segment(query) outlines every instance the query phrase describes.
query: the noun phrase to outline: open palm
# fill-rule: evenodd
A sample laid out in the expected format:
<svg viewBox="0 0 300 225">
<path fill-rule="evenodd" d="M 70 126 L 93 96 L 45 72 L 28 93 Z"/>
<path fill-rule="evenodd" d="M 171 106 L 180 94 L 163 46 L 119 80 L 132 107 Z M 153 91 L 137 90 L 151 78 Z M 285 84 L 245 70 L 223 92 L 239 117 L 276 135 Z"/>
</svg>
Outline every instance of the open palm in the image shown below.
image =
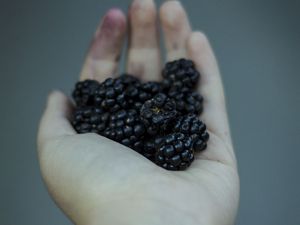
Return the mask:
<svg viewBox="0 0 300 225">
<path fill-rule="evenodd" d="M 164 34 L 168 61 L 182 57 L 192 59 L 195 63 L 202 76 L 199 90 L 204 97 L 204 111 L 200 118 L 207 124 L 210 136 L 207 150 L 195 156 L 195 161 L 186 171 L 174 172 L 165 170 L 157 166 L 147 159 L 128 148 L 110 140 L 95 134 L 76 134 L 69 122 L 69 117 L 72 110 L 72 105 L 65 95 L 56 91 L 50 95 L 46 109 L 41 121 L 38 137 L 38 151 L 42 174 L 50 194 L 58 205 L 74 223 L 91 225 L 106 224 L 233 224 L 238 206 L 239 194 L 239 181 L 235 157 L 232 145 L 226 111 L 224 95 L 220 75 L 214 55 L 207 39 L 201 32 L 196 32 L 191 30 L 188 19 L 184 10 L 178 1 L 167 1 L 160 9 L 160 21 Z M 134 0 L 129 11 L 129 39 L 127 72 L 139 76 L 144 80 L 160 80 L 161 63 L 156 11 L 154 2 L 150 0 Z M 111 9 L 105 16 L 95 34 L 86 58 L 81 75 L 81 79 L 95 79 L 101 81 L 113 74 L 117 74 L 118 61 L 126 34 L 127 24 L 125 15 L 119 9 Z"/>
</svg>

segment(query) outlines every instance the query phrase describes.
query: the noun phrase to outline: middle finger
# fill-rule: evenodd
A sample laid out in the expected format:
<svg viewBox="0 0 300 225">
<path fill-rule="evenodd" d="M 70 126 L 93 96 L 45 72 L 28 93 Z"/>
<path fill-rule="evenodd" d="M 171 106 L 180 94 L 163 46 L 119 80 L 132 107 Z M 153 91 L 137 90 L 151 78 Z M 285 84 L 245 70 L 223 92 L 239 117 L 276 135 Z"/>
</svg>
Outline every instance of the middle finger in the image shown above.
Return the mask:
<svg viewBox="0 0 300 225">
<path fill-rule="evenodd" d="M 157 24 L 157 15 L 156 8 L 155 4 L 153 0 L 134 0 L 130 8 L 129 13 L 130 30 L 129 39 L 127 70 L 128 73 L 138 76 L 144 79 L 154 80 L 158 80 L 161 69 L 160 55 L 159 42 L 159 38 Z"/>
</svg>

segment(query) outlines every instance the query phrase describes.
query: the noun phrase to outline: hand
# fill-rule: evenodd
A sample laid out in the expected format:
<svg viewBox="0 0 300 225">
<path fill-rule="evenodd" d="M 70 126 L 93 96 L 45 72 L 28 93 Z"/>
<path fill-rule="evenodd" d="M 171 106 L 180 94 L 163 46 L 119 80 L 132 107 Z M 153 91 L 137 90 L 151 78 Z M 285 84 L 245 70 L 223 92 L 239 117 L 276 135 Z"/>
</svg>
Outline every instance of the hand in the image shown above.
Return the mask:
<svg viewBox="0 0 300 225">
<path fill-rule="evenodd" d="M 200 118 L 207 124 L 210 135 L 207 150 L 195 156 L 195 162 L 185 171 L 177 172 L 167 171 L 157 166 L 142 156 L 130 149 L 110 140 L 95 134 L 76 134 L 69 122 L 69 117 L 72 110 L 72 103 L 61 93 L 56 91 L 50 95 L 46 109 L 41 121 L 38 137 L 38 152 L 42 175 L 49 191 L 55 202 L 74 223 L 79 225 L 118 224 L 171 224 L 226 225 L 233 224 L 237 210 L 239 198 L 239 181 L 234 151 L 232 146 L 221 79 L 216 60 L 208 41 L 204 34 L 191 30 L 186 13 L 178 1 L 167 1 L 160 7 L 160 21 L 164 34 L 168 61 L 183 57 L 192 59 L 195 63 L 202 76 L 199 90 L 204 97 L 204 111 Z M 145 80 L 160 80 L 161 62 L 155 6 L 153 0 L 135 0 L 132 4 L 129 11 L 129 39 L 127 72 L 139 76 Z M 119 58 L 126 32 L 126 17 L 119 9 L 112 9 L 106 14 L 93 39 L 81 74 L 81 79 L 94 79 L 102 81 L 109 76 L 116 73 Z"/>
</svg>

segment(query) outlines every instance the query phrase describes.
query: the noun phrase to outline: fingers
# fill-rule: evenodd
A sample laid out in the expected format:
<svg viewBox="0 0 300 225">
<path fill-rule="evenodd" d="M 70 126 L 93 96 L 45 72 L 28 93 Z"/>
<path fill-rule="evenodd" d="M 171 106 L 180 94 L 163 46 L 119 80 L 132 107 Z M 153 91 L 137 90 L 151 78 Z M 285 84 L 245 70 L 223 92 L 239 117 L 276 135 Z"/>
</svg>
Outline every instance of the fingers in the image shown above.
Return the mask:
<svg viewBox="0 0 300 225">
<path fill-rule="evenodd" d="M 125 37 L 126 31 L 126 18 L 122 11 L 118 9 L 112 9 L 108 11 L 96 32 L 90 45 L 82 71 L 80 77 L 81 80 L 88 79 L 94 79 L 102 82 L 105 78 L 110 77 L 116 72 Z"/>
<path fill-rule="evenodd" d="M 49 96 L 46 108 L 41 120 L 38 135 L 38 144 L 39 146 L 54 138 L 66 135 L 70 135 L 75 134 L 75 131 L 71 125 L 68 119 L 70 116 L 72 106 L 70 102 L 65 95 L 58 91 L 53 91 Z"/>
<path fill-rule="evenodd" d="M 158 28 L 157 25 L 157 15 L 156 8 L 155 4 L 153 0 L 134 0 L 129 10 L 130 31 L 129 38 L 128 60 L 127 65 L 127 72 L 134 75 L 152 80 L 158 80 L 161 69 Z"/>
<path fill-rule="evenodd" d="M 208 40 L 204 34 L 200 32 L 193 32 L 190 37 L 188 41 L 187 48 L 189 57 L 195 62 L 196 66 L 199 71 L 201 75 L 201 86 L 199 87 L 200 91 L 204 98 L 204 111 L 202 115 L 202 118 L 206 123 L 209 129 L 225 141 L 226 143 L 231 144 L 231 140 L 226 110 L 224 94 L 221 78 L 216 59 L 213 52 Z"/>
<path fill-rule="evenodd" d="M 162 27 L 164 34 L 165 43 L 167 51 L 167 60 L 170 61 L 180 58 L 186 57 L 187 55 L 186 48 L 187 40 L 191 33 L 191 29 L 187 15 L 184 9 L 179 1 L 167 1 L 161 6 L 160 13 L 160 19 Z"/>
</svg>

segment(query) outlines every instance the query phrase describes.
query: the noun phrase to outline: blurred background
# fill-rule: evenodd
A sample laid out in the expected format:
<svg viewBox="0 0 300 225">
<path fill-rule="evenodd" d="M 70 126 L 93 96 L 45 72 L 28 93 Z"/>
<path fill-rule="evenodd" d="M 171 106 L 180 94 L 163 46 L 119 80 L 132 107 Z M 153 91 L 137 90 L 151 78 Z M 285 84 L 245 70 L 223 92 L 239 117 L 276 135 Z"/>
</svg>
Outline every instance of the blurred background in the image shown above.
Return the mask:
<svg viewBox="0 0 300 225">
<path fill-rule="evenodd" d="M 300 53 L 300 0 L 254 0 L 250 1 L 188 0 L 183 2 L 188 12 L 194 28 L 203 30 L 210 39 L 218 58 L 223 76 L 234 143 L 239 165 L 239 170 L 241 181 L 241 196 L 240 207 L 236 224 L 241 225 L 261 224 L 266 225 L 300 225 L 300 124 L 299 120 L 300 110 L 300 80 L 299 65 Z M 63 215 L 50 198 L 41 179 L 36 154 L 36 133 L 39 119 L 42 112 L 48 92 L 54 88 L 62 90 L 69 94 L 78 76 L 88 44 L 101 17 L 109 7 L 120 7 L 126 11 L 130 1 L 104 0 L 75 1 L 1 0 L 0 17 L 1 34 L 0 39 L 0 96 L 2 105 L 0 111 L 1 125 L 0 138 L 0 225 L 39 225 L 43 224 L 70 225 L 70 221 Z"/>
</svg>

